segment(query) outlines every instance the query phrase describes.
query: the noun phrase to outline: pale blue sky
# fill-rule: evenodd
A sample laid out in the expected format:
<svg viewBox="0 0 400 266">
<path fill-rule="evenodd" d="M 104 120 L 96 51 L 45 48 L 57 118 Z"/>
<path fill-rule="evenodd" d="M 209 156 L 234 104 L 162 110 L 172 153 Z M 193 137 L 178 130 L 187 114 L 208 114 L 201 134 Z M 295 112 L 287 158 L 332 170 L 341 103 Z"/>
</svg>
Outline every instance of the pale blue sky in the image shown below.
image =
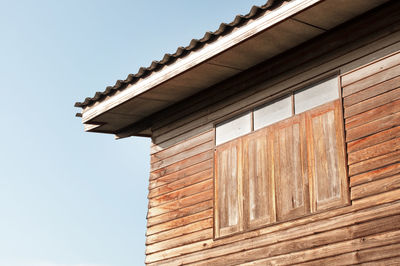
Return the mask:
<svg viewBox="0 0 400 266">
<path fill-rule="evenodd" d="M 120 79 L 125 79 L 128 73 L 136 73 L 140 66 L 148 66 L 152 60 L 160 60 L 165 52 L 173 53 L 178 46 L 186 46 L 192 38 L 201 38 L 206 31 L 218 29 L 220 22 L 231 22 L 235 15 L 247 13 L 252 5 L 263 5 L 267 0 L 205 0 L 201 1 L 177 0 L 140 1 L 70 0 L 66 1 L 26 0 L 0 0 L 0 88 L 1 94 L 0 117 L 1 124 L 0 137 L 0 266 L 119 266 L 142 265 L 144 260 L 148 173 L 149 167 L 149 140 L 144 138 L 131 138 L 115 141 L 112 136 L 89 133 L 84 133 L 80 120 L 73 115 L 79 110 L 73 107 L 74 101 L 80 101 Z"/>
</svg>

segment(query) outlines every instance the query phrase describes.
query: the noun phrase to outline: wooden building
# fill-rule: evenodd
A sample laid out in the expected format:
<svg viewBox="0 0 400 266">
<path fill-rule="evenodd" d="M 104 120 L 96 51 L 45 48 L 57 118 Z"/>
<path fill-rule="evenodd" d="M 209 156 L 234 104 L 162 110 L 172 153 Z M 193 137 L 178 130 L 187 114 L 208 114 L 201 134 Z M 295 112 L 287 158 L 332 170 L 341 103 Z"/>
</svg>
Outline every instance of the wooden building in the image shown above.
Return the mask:
<svg viewBox="0 0 400 266">
<path fill-rule="evenodd" d="M 86 131 L 115 134 L 117 138 L 136 136 L 152 137 L 151 168 L 148 199 L 146 265 L 289 265 L 342 265 L 346 264 L 383 265 L 400 265 L 400 1 L 370 0 L 274 0 L 261 7 L 253 7 L 248 15 L 236 17 L 232 23 L 223 25 L 215 32 L 210 33 L 147 67 L 75 106 L 82 108 L 81 116 Z"/>
</svg>

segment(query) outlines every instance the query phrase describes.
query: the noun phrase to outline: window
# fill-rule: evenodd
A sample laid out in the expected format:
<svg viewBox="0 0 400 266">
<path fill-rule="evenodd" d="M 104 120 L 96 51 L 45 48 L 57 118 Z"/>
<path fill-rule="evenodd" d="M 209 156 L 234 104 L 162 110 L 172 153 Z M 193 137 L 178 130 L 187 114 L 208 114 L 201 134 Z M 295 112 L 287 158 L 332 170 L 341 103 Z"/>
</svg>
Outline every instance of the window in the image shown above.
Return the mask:
<svg viewBox="0 0 400 266">
<path fill-rule="evenodd" d="M 216 126 L 215 173 L 215 236 L 220 237 L 270 224 L 289 220 L 323 210 L 348 204 L 348 187 L 346 174 L 343 121 L 339 96 L 338 77 L 334 76 L 324 80 L 246 113 Z"/>
</svg>

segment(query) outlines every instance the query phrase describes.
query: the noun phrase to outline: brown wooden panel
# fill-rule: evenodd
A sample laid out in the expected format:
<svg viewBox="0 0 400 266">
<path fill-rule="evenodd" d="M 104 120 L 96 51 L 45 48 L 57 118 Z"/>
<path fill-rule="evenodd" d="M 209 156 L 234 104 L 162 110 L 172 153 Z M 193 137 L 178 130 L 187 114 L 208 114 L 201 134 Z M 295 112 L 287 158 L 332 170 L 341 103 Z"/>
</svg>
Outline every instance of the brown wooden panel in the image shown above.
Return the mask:
<svg viewBox="0 0 400 266">
<path fill-rule="evenodd" d="M 400 138 L 394 138 L 394 139 L 363 149 L 349 154 L 348 157 L 348 164 L 350 165 L 356 163 L 373 158 L 379 156 L 389 153 L 393 152 L 400 149 Z"/>
<path fill-rule="evenodd" d="M 392 245 L 382 246 L 361 250 L 355 251 L 348 253 L 326 258 L 298 264 L 300 266 L 305 266 L 336 265 L 349 265 L 368 262 L 374 261 L 371 265 L 380 265 L 378 264 L 373 264 L 378 260 L 389 258 L 390 259 L 399 255 L 400 244 L 394 244 Z M 388 264 L 381 264 L 384 265 L 390 265 Z M 397 261 L 400 263 L 400 260 Z"/>
<path fill-rule="evenodd" d="M 178 181 L 183 180 L 186 178 L 191 177 L 202 174 L 202 172 L 213 168 L 213 159 L 209 159 L 196 164 L 195 164 L 186 168 L 170 174 L 164 175 L 154 180 L 150 180 L 149 185 L 149 189 L 151 190 L 170 183 Z"/>
<path fill-rule="evenodd" d="M 396 126 L 396 127 L 385 130 L 380 132 L 361 139 L 347 143 L 347 149 L 348 153 L 355 152 L 362 149 L 370 147 L 374 145 L 400 137 L 400 126 Z"/>
<path fill-rule="evenodd" d="M 400 173 L 400 163 L 396 163 L 391 165 L 390 165 L 373 170 L 365 173 L 353 176 L 350 179 L 350 186 L 354 186 L 382 178 L 390 176 L 395 174 Z"/>
<path fill-rule="evenodd" d="M 382 167 L 387 165 L 392 164 L 399 162 L 400 162 L 400 150 L 394 152 L 380 156 L 351 165 L 349 167 L 349 175 L 353 175 L 358 174 Z"/>
<path fill-rule="evenodd" d="M 287 222 L 274 225 L 257 230 L 252 231 L 213 241 L 208 241 L 190 244 L 173 250 L 165 251 L 146 257 L 146 262 L 154 262 L 163 259 L 169 259 L 164 262 L 171 265 L 189 263 L 199 261 L 208 258 L 221 256 L 225 254 L 229 254 L 251 249 L 255 247 L 265 246 L 280 241 L 285 241 L 325 231 L 379 218 L 399 214 L 400 208 L 400 189 L 358 200 L 353 205 L 321 213 Z"/>
<path fill-rule="evenodd" d="M 342 76 L 342 86 L 347 86 L 353 83 L 372 75 L 392 67 L 398 65 L 400 61 L 400 53 L 395 53 L 395 54 L 385 57 L 377 61 L 370 64 L 368 64 L 354 71 L 347 73 L 346 74 Z"/>
<path fill-rule="evenodd" d="M 174 201 L 151 208 L 148 209 L 148 217 L 151 217 L 163 214 L 164 213 L 170 212 L 181 208 L 187 207 L 200 202 L 205 201 L 211 200 L 213 198 L 213 194 L 211 188 L 210 190 L 204 191 L 191 196 Z"/>
<path fill-rule="evenodd" d="M 357 199 L 365 197 L 384 192 L 399 188 L 400 188 L 400 175 L 395 175 L 393 176 L 392 176 L 381 179 L 367 183 L 356 186 L 351 188 L 351 199 Z"/>
<path fill-rule="evenodd" d="M 212 228 L 213 224 L 213 222 L 212 218 L 208 218 L 210 219 L 203 220 L 196 222 L 183 226 L 166 231 L 151 235 L 146 238 L 146 244 L 148 245 L 174 238 L 205 229 Z"/>
<path fill-rule="evenodd" d="M 272 166 L 273 168 L 272 147 L 272 138 L 268 138 L 268 129 L 262 129 L 243 138 L 244 159 L 243 187 L 244 193 L 243 206 L 244 210 L 245 228 L 251 228 L 258 227 L 275 221 L 276 217 L 275 213 L 274 188 Z"/>
<path fill-rule="evenodd" d="M 368 136 L 379 132 L 390 128 L 395 127 L 400 125 L 400 113 L 395 113 L 395 114 L 381 118 L 360 126 L 354 128 L 348 129 L 346 129 L 346 141 L 349 142 Z"/>
<path fill-rule="evenodd" d="M 348 118 L 367 111 L 372 109 L 394 101 L 399 99 L 400 97 L 400 88 L 398 88 L 372 98 L 353 105 L 346 108 L 345 107 L 344 118 Z"/>
<path fill-rule="evenodd" d="M 149 217 L 148 215 L 147 221 L 147 225 L 148 227 L 163 223 L 191 215 L 207 210 L 211 209 L 213 205 L 213 201 L 211 200 L 207 200 L 209 201 L 206 201 L 195 204 L 170 212 L 160 215 L 153 217 Z"/>
<path fill-rule="evenodd" d="M 385 81 L 391 79 L 400 75 L 400 65 L 398 65 L 391 68 L 370 76 L 357 82 L 343 88 L 343 96 L 346 97 L 352 94 L 360 91 L 377 84 Z"/>
<path fill-rule="evenodd" d="M 185 177 L 182 178 L 175 181 L 155 188 L 150 190 L 149 193 L 148 198 L 151 198 L 162 195 L 166 193 L 178 190 L 178 189 L 186 187 L 205 180 L 209 179 L 213 177 L 213 169 L 210 168 L 201 172 Z"/>
<path fill-rule="evenodd" d="M 211 150 L 196 155 L 179 162 L 157 170 L 150 173 L 150 180 L 153 180 L 165 175 L 173 173 L 189 167 L 201 162 L 208 160 L 213 158 L 213 153 Z"/>
<path fill-rule="evenodd" d="M 400 265 L 400 256 L 396 256 L 396 257 L 389 258 L 375 261 L 363 263 L 362 266 L 396 266 Z"/>
<path fill-rule="evenodd" d="M 241 138 L 218 146 L 215 152 L 215 193 L 215 231 L 216 237 L 224 236 L 241 230 L 243 213 L 242 212 L 242 184 L 242 139 Z"/>
<path fill-rule="evenodd" d="M 263 247 L 255 247 L 247 251 L 234 253 L 212 259 L 197 262 L 196 265 L 236 265 L 248 262 L 279 256 L 277 263 L 271 265 L 282 265 L 284 262 L 292 265 L 302 261 L 312 260 L 316 258 L 327 257 L 333 254 L 342 254 L 342 250 L 329 249 L 329 244 L 333 246 L 338 244 L 331 244 L 338 242 L 345 247 L 349 251 L 355 250 L 349 245 L 353 239 L 355 239 L 381 233 L 400 229 L 400 215 L 397 215 L 373 220 L 366 222 L 315 234 L 309 236 L 301 237 L 288 241 L 281 242 Z M 304 260 L 302 259 L 300 254 L 304 252 L 307 253 L 314 249 L 328 249 L 333 253 L 329 254 L 321 253 L 312 258 L 311 256 Z M 392 239 L 392 243 L 397 240 L 400 244 L 400 231 L 397 231 L 396 237 Z M 357 247 L 364 250 L 368 245 L 363 246 L 362 240 Z M 375 242 L 372 247 L 383 245 Z M 296 251 L 300 256 L 292 256 Z M 386 242 L 379 239 L 384 243 Z"/>
<path fill-rule="evenodd" d="M 214 130 L 209 130 L 209 131 L 186 140 L 185 141 L 175 145 L 168 148 L 166 148 L 152 154 L 151 157 L 151 163 L 167 158 L 181 152 L 192 148 L 206 142 L 212 141 L 214 138 Z"/>
<path fill-rule="evenodd" d="M 326 104 L 306 113 L 307 121 L 307 133 L 310 157 L 310 167 L 312 175 L 312 210 L 317 211 L 342 205 L 348 202 L 348 185 L 346 172 L 344 143 L 342 119 L 340 108 L 340 101 L 339 100 Z"/>
<path fill-rule="evenodd" d="M 213 218 L 213 212 L 212 208 L 204 211 L 180 218 L 170 221 L 152 226 L 148 227 L 146 232 L 146 236 L 176 228 L 192 223 L 209 218 Z"/>
<path fill-rule="evenodd" d="M 303 215 L 309 212 L 309 195 L 308 186 L 307 161 L 307 154 L 305 142 L 305 126 L 301 115 L 284 121 L 277 124 L 271 128 L 273 141 L 274 159 L 274 176 L 276 191 L 276 206 L 277 220 L 281 221 L 286 220 Z"/>
<path fill-rule="evenodd" d="M 383 93 L 390 91 L 399 87 L 400 81 L 400 76 L 388 80 L 368 88 L 346 97 L 343 99 L 343 103 L 344 107 L 348 107 L 358 103 L 362 101 L 366 100 Z"/>
<path fill-rule="evenodd" d="M 175 200 L 179 200 L 192 195 L 199 193 L 203 191 L 209 190 L 213 188 L 213 182 L 212 178 L 207 180 L 203 181 L 183 188 L 166 194 L 149 199 L 149 208 L 155 207 Z"/>
</svg>

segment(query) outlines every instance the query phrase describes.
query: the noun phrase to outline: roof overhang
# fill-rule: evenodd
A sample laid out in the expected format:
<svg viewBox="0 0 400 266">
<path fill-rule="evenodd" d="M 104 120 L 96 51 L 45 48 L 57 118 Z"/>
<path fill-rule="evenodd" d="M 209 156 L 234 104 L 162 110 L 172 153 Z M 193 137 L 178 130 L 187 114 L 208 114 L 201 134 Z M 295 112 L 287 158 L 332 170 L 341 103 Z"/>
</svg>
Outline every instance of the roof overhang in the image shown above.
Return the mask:
<svg viewBox="0 0 400 266">
<path fill-rule="evenodd" d="M 285 2 L 273 9 L 266 12 L 255 19 L 235 28 L 229 33 L 182 57 L 177 58 L 172 64 L 166 65 L 114 94 L 83 108 L 82 119 L 86 131 L 93 132 L 110 133 L 125 137 L 131 135 L 151 135 L 148 130 L 140 132 L 128 130 L 133 126 L 147 117 L 205 89 L 231 77 L 245 70 L 311 39 L 387 1 L 387 0 L 294 0 Z"/>
</svg>

